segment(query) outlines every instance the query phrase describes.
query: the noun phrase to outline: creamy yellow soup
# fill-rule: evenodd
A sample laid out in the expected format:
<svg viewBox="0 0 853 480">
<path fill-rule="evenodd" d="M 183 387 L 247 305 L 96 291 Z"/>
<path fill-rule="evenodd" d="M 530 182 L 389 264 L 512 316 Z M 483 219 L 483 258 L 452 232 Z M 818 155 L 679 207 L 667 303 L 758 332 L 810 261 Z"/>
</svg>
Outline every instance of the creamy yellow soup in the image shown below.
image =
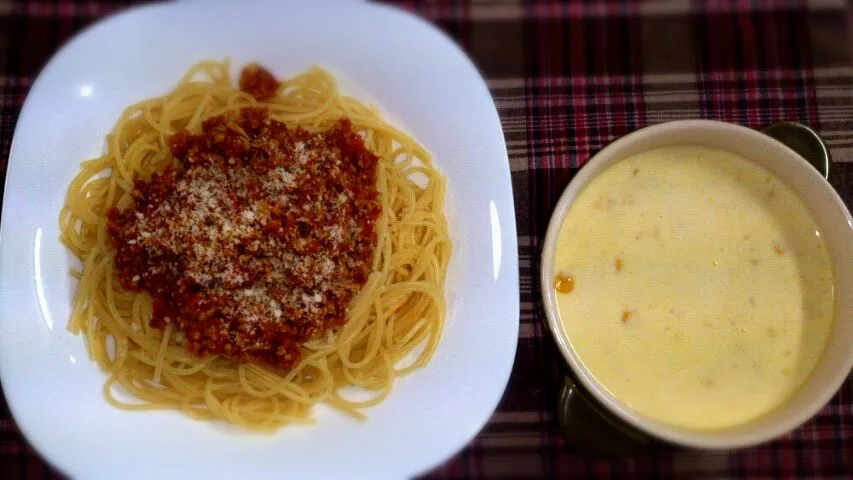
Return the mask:
<svg viewBox="0 0 853 480">
<path fill-rule="evenodd" d="M 820 233 L 806 206 L 788 186 L 760 167 L 727 151 L 695 146 L 674 146 L 644 152 L 613 165 L 590 182 L 571 206 L 559 233 L 554 266 L 556 294 L 560 318 L 573 348 L 589 371 L 611 394 L 641 414 L 666 423 L 694 429 L 717 429 L 737 425 L 766 414 L 788 399 L 805 380 L 822 354 L 832 324 L 834 283 L 830 259 Z"/>
</svg>

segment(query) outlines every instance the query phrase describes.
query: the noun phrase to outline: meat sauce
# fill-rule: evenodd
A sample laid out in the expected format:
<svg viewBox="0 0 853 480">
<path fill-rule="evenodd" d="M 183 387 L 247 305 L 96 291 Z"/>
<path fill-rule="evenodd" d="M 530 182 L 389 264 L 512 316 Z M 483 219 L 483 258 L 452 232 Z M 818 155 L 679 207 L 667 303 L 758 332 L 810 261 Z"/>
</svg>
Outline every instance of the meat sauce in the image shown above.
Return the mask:
<svg viewBox="0 0 853 480">
<path fill-rule="evenodd" d="M 371 153 L 346 119 L 325 132 L 313 133 L 275 121 L 264 108 L 246 108 L 204 121 L 199 135 L 181 131 L 168 140 L 176 164 L 147 181 L 135 181 L 132 193 L 133 205 L 125 210 L 112 209 L 108 214 L 108 232 L 116 251 L 115 262 L 120 283 L 127 289 L 148 292 L 153 298 L 152 328 L 163 328 L 167 325 L 184 334 L 186 348 L 197 356 L 220 355 L 238 362 L 258 362 L 287 369 L 300 359 L 300 346 L 313 336 L 345 322 L 348 305 L 368 279 L 376 240 L 375 225 L 381 211 L 376 183 L 378 158 Z M 260 88 L 248 93 L 266 95 L 269 89 L 268 77 L 244 84 L 245 70 L 239 83 Z"/>
</svg>

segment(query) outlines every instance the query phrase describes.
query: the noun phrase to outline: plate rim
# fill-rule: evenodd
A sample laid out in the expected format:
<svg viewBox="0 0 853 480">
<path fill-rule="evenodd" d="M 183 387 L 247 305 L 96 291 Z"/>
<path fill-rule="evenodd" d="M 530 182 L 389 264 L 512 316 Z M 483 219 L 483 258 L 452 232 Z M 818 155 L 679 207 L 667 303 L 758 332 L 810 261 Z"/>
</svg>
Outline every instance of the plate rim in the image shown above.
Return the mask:
<svg viewBox="0 0 853 480">
<path fill-rule="evenodd" d="M 393 6 L 363 2 L 352 2 L 360 8 L 392 11 L 401 16 L 408 16 L 436 34 L 436 41 L 443 40 L 463 57 L 479 76 L 479 80 L 491 101 L 490 114 L 494 116 L 500 131 L 501 172 L 498 191 L 502 193 L 501 198 L 494 199 L 508 202 L 508 210 L 502 213 L 499 234 L 504 237 L 503 260 L 505 264 L 503 275 L 509 275 L 512 297 L 509 302 L 513 308 L 507 315 L 510 319 L 515 339 L 506 353 L 507 360 L 499 395 L 492 401 L 488 412 L 461 444 L 450 447 L 449 454 L 438 456 L 429 464 L 418 468 L 413 474 L 422 474 L 430 471 L 455 456 L 473 440 L 488 422 L 496 410 L 506 391 L 515 362 L 518 346 L 518 334 L 520 323 L 520 281 L 515 209 L 511 172 L 505 137 L 497 107 L 484 79 L 470 55 L 451 38 L 427 20 Z M 118 21 L 149 11 L 196 7 L 201 4 L 190 2 L 169 3 L 160 2 L 146 5 L 135 5 L 110 14 L 83 28 L 56 50 L 41 68 L 28 90 L 17 120 L 10 145 L 4 191 L 8 192 L 15 175 L 8 175 L 13 169 L 8 167 L 21 163 L 20 142 L 22 127 L 30 122 L 21 121 L 28 118 L 35 99 L 39 100 L 47 76 L 53 75 L 52 70 L 60 60 L 74 50 L 81 40 L 92 35 Z M 20 424 L 18 411 L 20 404 L 10 400 L 8 385 L 4 390 L 9 411 L 19 430 L 32 448 L 39 454 L 40 458 L 58 472 L 69 474 L 47 448 L 38 440 L 39 432 L 34 431 L 29 424 Z M 0 253 L 9 241 L 8 224 L 8 215 L 0 215 Z M 4 378 L 9 363 L 0 361 L 0 381 Z M 4 214 L 12 207 L 6 200 L 1 207 Z M 0 343 L 0 359 L 9 350 Z M 7 303 L 6 294 L 0 294 L 0 302 Z M 0 324 L 10 322 L 0 316 Z M 508 196 L 503 195 L 503 186 L 508 190 Z M 0 263 L 0 270 L 4 269 Z"/>
</svg>

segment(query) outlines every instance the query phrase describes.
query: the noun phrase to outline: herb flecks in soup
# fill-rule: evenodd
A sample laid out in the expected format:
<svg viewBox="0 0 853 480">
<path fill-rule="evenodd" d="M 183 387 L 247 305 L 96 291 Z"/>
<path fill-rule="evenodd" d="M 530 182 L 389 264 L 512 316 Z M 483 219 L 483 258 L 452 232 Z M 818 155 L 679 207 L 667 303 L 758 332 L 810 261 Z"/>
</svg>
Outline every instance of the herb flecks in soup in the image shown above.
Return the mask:
<svg viewBox="0 0 853 480">
<path fill-rule="evenodd" d="M 728 152 L 704 147 L 680 146 L 647 151 L 613 165 L 589 183 L 574 202 L 561 228 L 556 251 L 554 273 L 573 282 L 566 294 L 556 285 L 559 313 L 567 335 L 583 364 L 611 394 L 647 417 L 683 427 L 699 429 L 723 428 L 746 422 L 776 409 L 804 382 L 821 355 L 832 323 L 834 282 L 829 255 L 808 209 L 790 188 L 761 167 Z"/>
</svg>

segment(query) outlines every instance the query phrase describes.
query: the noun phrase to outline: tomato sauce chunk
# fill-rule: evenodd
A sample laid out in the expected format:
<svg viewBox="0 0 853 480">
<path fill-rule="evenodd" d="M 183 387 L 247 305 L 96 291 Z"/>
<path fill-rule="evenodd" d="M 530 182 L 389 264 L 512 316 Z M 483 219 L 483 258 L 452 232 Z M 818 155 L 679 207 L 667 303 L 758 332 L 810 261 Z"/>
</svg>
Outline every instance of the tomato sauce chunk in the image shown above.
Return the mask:
<svg viewBox="0 0 853 480">
<path fill-rule="evenodd" d="M 280 84 L 271 72 L 258 64 L 252 63 L 243 68 L 239 80 L 239 89 L 244 92 L 250 94 L 258 100 L 266 100 L 275 96 Z"/>
</svg>

